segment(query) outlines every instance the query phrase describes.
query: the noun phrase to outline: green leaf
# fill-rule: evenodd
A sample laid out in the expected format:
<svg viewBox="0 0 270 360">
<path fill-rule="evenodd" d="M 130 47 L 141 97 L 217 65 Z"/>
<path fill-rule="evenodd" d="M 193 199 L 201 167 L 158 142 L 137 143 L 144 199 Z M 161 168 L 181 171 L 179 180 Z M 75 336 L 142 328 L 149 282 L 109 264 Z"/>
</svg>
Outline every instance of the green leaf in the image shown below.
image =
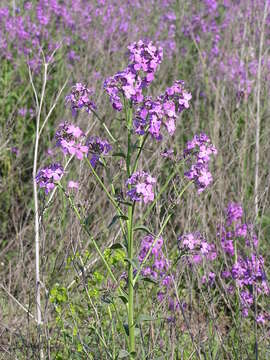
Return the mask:
<svg viewBox="0 0 270 360">
<path fill-rule="evenodd" d="M 112 219 L 109 225 L 108 224 L 108 228 L 112 227 L 116 222 L 119 218 L 120 219 L 128 220 L 128 217 L 121 215 L 115 215 Z"/>
<path fill-rule="evenodd" d="M 142 225 L 139 225 L 133 228 L 134 231 L 140 231 L 138 230 L 145 231 L 147 233 L 152 235 L 155 236 L 146 226 Z"/>
<path fill-rule="evenodd" d="M 151 278 L 147 277 L 142 277 L 141 279 L 146 282 L 148 282 L 156 285 L 159 283 L 157 281 Z"/>
<path fill-rule="evenodd" d="M 123 326 L 127 336 L 129 337 L 129 328 L 127 323 L 124 323 Z"/>
<path fill-rule="evenodd" d="M 123 157 L 125 159 L 126 158 L 126 154 L 121 152 L 117 152 L 119 153 L 113 153 L 112 156 L 119 157 Z"/>
<path fill-rule="evenodd" d="M 119 298 L 124 302 L 122 303 L 127 304 L 128 302 L 128 297 L 123 295 L 120 295 Z"/>
<path fill-rule="evenodd" d="M 119 243 L 114 243 L 116 244 L 113 244 L 108 248 L 113 250 L 120 249 L 125 249 L 125 246 L 123 244 Z"/>
<path fill-rule="evenodd" d="M 137 259 L 133 259 L 125 258 L 125 261 L 129 262 L 134 268 L 138 270 L 140 266 L 140 264 L 138 260 Z"/>
<path fill-rule="evenodd" d="M 132 202 L 124 201 L 119 200 L 118 202 L 121 204 L 129 206 L 132 206 L 133 205 Z"/>
</svg>

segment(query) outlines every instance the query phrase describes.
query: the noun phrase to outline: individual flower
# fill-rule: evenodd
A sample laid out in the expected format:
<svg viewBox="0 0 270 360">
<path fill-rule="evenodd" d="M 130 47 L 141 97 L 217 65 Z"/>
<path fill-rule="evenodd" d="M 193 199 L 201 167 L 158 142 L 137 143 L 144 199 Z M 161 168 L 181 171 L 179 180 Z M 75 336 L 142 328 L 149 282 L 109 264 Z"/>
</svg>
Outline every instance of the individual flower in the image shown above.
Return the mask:
<svg viewBox="0 0 270 360">
<path fill-rule="evenodd" d="M 209 170 L 209 164 L 211 155 L 216 155 L 217 151 L 215 147 L 211 144 L 210 139 L 203 133 L 199 135 L 195 135 L 193 139 L 187 143 L 186 149 L 184 151 L 184 157 L 187 163 L 191 164 L 190 168 L 184 175 L 190 180 L 194 181 L 199 193 L 205 190 L 211 183 L 213 179 L 211 174 Z"/>
<path fill-rule="evenodd" d="M 90 162 L 93 168 L 94 167 L 95 167 L 101 156 L 107 155 L 112 148 L 110 144 L 109 144 L 107 140 L 102 140 L 101 138 L 97 137 L 91 137 L 86 140 L 86 145 L 88 148 L 88 154 L 91 154 L 91 157 Z"/>
<path fill-rule="evenodd" d="M 16 147 L 11 147 L 11 152 L 17 156 L 19 155 L 19 149 Z"/>
<path fill-rule="evenodd" d="M 82 144 L 82 140 L 83 140 L 85 136 L 82 130 L 78 127 L 69 123 L 65 122 L 60 124 L 57 131 L 55 135 L 56 142 L 56 146 L 60 147 L 62 151 L 65 155 L 69 154 L 74 155 L 80 160 L 82 160 L 84 155 L 88 153 L 88 147 Z"/>
<path fill-rule="evenodd" d="M 89 89 L 84 85 L 80 83 L 76 83 L 72 88 L 72 92 L 66 97 L 66 101 L 67 103 L 71 103 L 72 113 L 75 115 L 79 109 L 84 109 L 89 113 L 91 113 L 91 111 L 96 110 L 96 106 L 94 102 L 91 98 L 92 94 L 93 96 L 93 91 Z"/>
<path fill-rule="evenodd" d="M 62 177 L 64 173 L 63 167 L 60 164 L 56 163 L 48 166 L 39 170 L 36 177 L 36 182 L 39 184 L 40 188 L 45 188 L 45 193 L 47 194 L 52 190 L 54 189 L 55 185 L 55 183 L 59 181 Z"/>
<path fill-rule="evenodd" d="M 173 160 L 174 158 L 174 150 L 172 149 L 166 149 L 168 148 L 164 149 L 161 153 L 160 151 L 160 156 L 166 159 L 168 159 Z"/>
<path fill-rule="evenodd" d="M 126 181 L 126 185 L 128 186 L 127 196 L 128 195 L 132 201 L 139 201 L 143 200 L 145 204 L 154 200 L 154 195 L 153 186 L 156 182 L 156 179 L 154 178 L 149 174 L 143 171 L 138 171 L 134 173 L 133 173 L 131 177 Z"/>
</svg>

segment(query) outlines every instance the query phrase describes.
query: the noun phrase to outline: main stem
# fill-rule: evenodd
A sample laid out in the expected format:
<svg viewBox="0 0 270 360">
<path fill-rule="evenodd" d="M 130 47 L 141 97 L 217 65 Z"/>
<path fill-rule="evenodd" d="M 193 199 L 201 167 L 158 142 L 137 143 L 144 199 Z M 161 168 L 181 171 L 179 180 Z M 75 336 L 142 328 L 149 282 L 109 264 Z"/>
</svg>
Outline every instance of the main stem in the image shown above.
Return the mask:
<svg viewBox="0 0 270 360">
<path fill-rule="evenodd" d="M 135 338 L 134 315 L 134 294 L 133 273 L 133 269 L 132 262 L 134 254 L 133 247 L 133 224 L 134 204 L 130 204 L 128 208 L 127 233 L 128 239 L 128 258 L 132 261 L 129 261 L 128 278 L 128 319 L 129 341 L 129 353 L 135 352 Z M 127 125 L 128 133 L 128 146 L 126 160 L 126 165 L 127 177 L 130 177 L 132 169 L 131 163 L 132 143 L 131 145 L 132 125 L 132 109 L 129 103 L 125 102 L 126 121 Z M 130 354 L 130 359 L 134 358 L 132 354 Z"/>
<path fill-rule="evenodd" d="M 133 267 L 130 261 L 129 263 L 128 276 L 128 317 L 129 339 L 129 348 L 130 352 L 134 352 L 135 350 L 135 344 L 134 311 L 134 296 L 133 273 Z M 129 218 L 127 222 L 128 230 L 128 255 L 129 259 L 133 259 L 133 211 L 134 207 L 133 206 L 129 206 L 128 213 L 128 218 Z M 131 355 L 130 359 L 133 359 L 133 356 Z"/>
</svg>

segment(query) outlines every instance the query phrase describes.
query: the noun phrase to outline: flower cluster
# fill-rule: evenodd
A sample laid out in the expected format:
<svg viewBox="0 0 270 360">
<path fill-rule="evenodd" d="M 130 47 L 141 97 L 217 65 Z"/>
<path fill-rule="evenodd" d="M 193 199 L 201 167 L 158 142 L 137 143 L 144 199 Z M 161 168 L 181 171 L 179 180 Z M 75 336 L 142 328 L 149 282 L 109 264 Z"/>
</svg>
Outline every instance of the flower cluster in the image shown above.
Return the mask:
<svg viewBox="0 0 270 360">
<path fill-rule="evenodd" d="M 152 42 L 146 44 L 141 40 L 136 43 L 135 42 L 128 46 L 129 54 L 129 59 L 131 62 L 129 66 L 132 70 L 135 75 L 142 71 L 145 75 L 145 77 L 142 77 L 142 86 L 148 86 L 152 82 L 154 78 L 154 74 L 156 71 L 163 58 L 163 48 L 154 46 Z"/>
<path fill-rule="evenodd" d="M 94 110 L 96 109 L 96 105 L 90 97 L 91 96 L 93 95 L 93 91 L 89 89 L 84 85 L 80 83 L 76 83 L 72 88 L 72 92 L 66 97 L 66 101 L 67 103 L 71 103 L 72 113 L 75 115 L 79 109 L 84 109 L 89 113 Z"/>
<path fill-rule="evenodd" d="M 47 194 L 52 190 L 53 190 L 55 186 L 55 182 L 59 181 L 62 177 L 64 173 L 63 167 L 60 164 L 56 163 L 48 166 L 39 170 L 36 177 L 36 182 L 39 184 L 40 188 L 45 188 L 45 193 Z"/>
<path fill-rule="evenodd" d="M 217 255 L 216 251 L 215 246 L 214 244 L 209 244 L 198 231 L 194 233 L 184 234 L 178 238 L 179 243 L 178 244 L 180 251 L 188 251 L 188 255 L 192 255 L 189 259 L 191 263 L 196 264 L 201 263 L 203 258 L 207 260 L 212 261 L 216 259 Z"/>
<path fill-rule="evenodd" d="M 193 139 L 187 143 L 187 147 L 184 151 L 184 157 L 191 166 L 189 171 L 185 172 L 185 176 L 190 180 L 194 181 L 199 193 L 205 190 L 212 181 L 212 176 L 209 170 L 210 155 L 217 155 L 217 149 L 211 144 L 210 139 L 203 133 L 199 135 L 195 135 Z M 192 163 L 194 159 L 195 159 L 195 163 Z"/>
<path fill-rule="evenodd" d="M 90 154 L 92 155 L 90 161 L 91 165 L 94 167 L 95 167 L 100 158 L 100 156 L 103 156 L 109 153 L 109 150 L 110 152 L 112 148 L 111 146 L 108 142 L 107 140 L 102 140 L 101 138 L 97 137 L 91 137 L 86 140 L 86 145 L 88 148 L 88 154 Z"/>
<path fill-rule="evenodd" d="M 217 233 L 220 238 L 222 250 L 229 256 L 227 263 L 228 267 L 223 270 L 221 276 L 229 283 L 228 287 L 228 291 L 233 294 L 236 288 L 239 289 L 240 302 L 243 316 L 247 317 L 250 310 L 254 304 L 254 289 L 256 288 L 257 295 L 264 294 L 269 295 L 269 288 L 267 284 L 266 276 L 264 270 L 264 259 L 254 251 L 258 244 L 258 240 L 253 228 L 252 224 L 247 224 L 242 222 L 243 216 L 243 209 L 241 204 L 230 202 L 226 210 L 226 225 L 221 225 Z M 231 280 L 234 280 L 235 285 L 232 285 Z M 258 321 L 260 322 L 262 316 L 261 314 Z M 237 249 L 237 255 L 236 257 L 235 249 Z"/>
<path fill-rule="evenodd" d="M 141 102 L 143 100 L 142 89 L 142 84 L 141 79 L 134 74 L 129 67 L 123 71 L 117 73 L 113 76 L 106 79 L 104 83 L 104 87 L 106 91 L 110 97 L 110 100 L 114 109 L 118 111 L 122 111 L 123 107 L 121 99 L 121 95 L 127 99 L 131 100 L 135 103 Z"/>
<path fill-rule="evenodd" d="M 174 134 L 176 127 L 175 123 L 178 115 L 185 109 L 189 108 L 189 101 L 192 95 L 184 90 L 184 83 L 181 81 L 176 81 L 172 87 L 168 87 L 164 94 L 163 94 L 154 100 L 150 97 L 147 97 L 142 104 L 137 110 L 133 124 L 136 133 L 143 135 L 148 130 L 152 137 L 158 140 L 162 140 L 161 128 L 165 127 L 171 137 Z"/>
<path fill-rule="evenodd" d="M 188 109 L 189 107 L 189 101 L 191 100 L 192 96 L 191 94 L 187 92 L 184 88 L 184 82 L 180 80 L 176 80 L 172 86 L 167 88 L 165 92 L 161 97 L 163 101 L 164 105 L 165 112 L 167 108 L 168 114 L 166 115 L 170 116 L 170 111 L 174 111 L 178 114 L 180 114 L 184 109 Z M 174 104 L 174 107 L 172 107 L 172 104 Z"/>
<path fill-rule="evenodd" d="M 255 287 L 258 295 L 263 294 L 269 295 L 269 288 L 267 284 L 266 277 L 264 270 L 264 261 L 262 257 L 253 254 L 249 257 L 239 257 L 236 263 L 232 267 L 231 271 L 230 276 L 235 280 L 236 284 L 240 291 L 240 299 L 243 317 L 248 317 L 248 312 L 251 307 L 254 303 L 254 291 Z"/>
<path fill-rule="evenodd" d="M 88 146 L 82 145 L 81 141 L 85 136 L 81 129 L 72 124 L 65 122 L 60 124 L 58 129 L 55 135 L 56 143 L 57 146 L 61 148 L 62 151 L 66 156 L 67 154 L 74 155 L 80 160 L 83 158 L 84 154 L 87 154 L 88 150 Z"/>
<path fill-rule="evenodd" d="M 113 108 L 119 111 L 123 110 L 123 106 L 121 96 L 136 103 L 142 102 L 144 98 L 142 93 L 142 89 L 147 86 L 153 81 L 155 73 L 159 64 L 161 63 L 163 56 L 163 52 L 162 48 L 156 48 L 151 42 L 147 44 L 140 40 L 139 42 L 128 45 L 130 62 L 126 69 L 105 80 L 104 87 L 110 98 Z M 139 75 L 143 73 L 143 78 Z"/>
<path fill-rule="evenodd" d="M 149 277 L 158 282 L 159 282 L 160 289 L 157 294 L 157 298 L 159 302 L 163 301 L 165 297 L 172 288 L 173 282 L 173 275 L 168 274 L 170 263 L 164 254 L 162 250 L 163 242 L 163 238 L 161 237 L 157 239 L 151 235 L 146 235 L 142 240 L 138 258 L 141 265 L 151 248 L 150 254 L 146 262 L 148 264 L 142 269 L 141 274 L 146 277 Z M 179 309 L 179 305 L 172 296 L 168 296 L 168 305 L 169 311 L 173 312 Z"/>
<path fill-rule="evenodd" d="M 164 255 L 162 251 L 163 241 L 162 237 L 156 239 L 151 235 L 146 235 L 142 240 L 138 259 L 141 264 L 144 260 L 151 248 L 152 248 L 149 256 L 147 260 L 148 266 L 144 267 L 141 272 L 142 276 L 150 277 L 156 280 L 161 277 L 165 275 L 169 268 L 169 262 Z"/>
<path fill-rule="evenodd" d="M 140 201 L 142 198 L 145 204 L 154 200 L 154 197 L 153 186 L 156 182 L 156 179 L 154 178 L 149 174 L 143 171 L 138 171 L 134 173 L 133 173 L 131 177 L 126 181 L 126 185 L 128 186 L 127 196 L 128 195 L 132 201 Z"/>
<path fill-rule="evenodd" d="M 257 248 L 258 241 L 257 237 L 254 231 L 252 224 L 247 224 L 242 222 L 243 214 L 243 210 L 240 204 L 230 202 L 226 210 L 226 226 L 221 225 L 218 230 L 217 235 L 220 239 L 222 248 L 224 252 L 231 256 L 235 256 L 234 242 L 237 241 L 237 246 L 241 245 L 240 239 L 244 239 L 246 248 L 253 247 Z"/>
<path fill-rule="evenodd" d="M 233 202 L 229 203 L 226 212 L 226 222 L 228 226 L 232 225 L 232 223 L 235 223 L 242 218 L 243 214 L 243 210 L 241 205 L 237 203 L 231 203 Z"/>
</svg>

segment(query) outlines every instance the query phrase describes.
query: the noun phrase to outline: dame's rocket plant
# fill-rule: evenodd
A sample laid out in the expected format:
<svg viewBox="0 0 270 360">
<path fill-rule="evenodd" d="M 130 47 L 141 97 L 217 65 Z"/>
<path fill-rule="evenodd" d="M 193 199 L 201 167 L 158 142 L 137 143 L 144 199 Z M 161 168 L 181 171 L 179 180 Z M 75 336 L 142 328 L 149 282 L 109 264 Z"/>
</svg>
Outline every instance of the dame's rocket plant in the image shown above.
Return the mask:
<svg viewBox="0 0 270 360">
<path fill-rule="evenodd" d="M 141 40 L 128 46 L 128 53 L 129 63 L 125 69 L 106 79 L 104 83 L 104 88 L 109 97 L 113 109 L 123 113 L 127 135 L 127 143 L 125 147 L 116 140 L 118 147 L 126 148 L 125 159 L 125 170 L 126 174 L 124 198 L 119 202 L 114 193 L 108 189 L 96 170 L 99 163 L 104 165 L 106 158 L 116 145 L 93 134 L 89 137 L 76 125 L 68 122 L 61 123 L 55 135 L 56 146 L 60 149 L 65 157 L 75 156 L 78 160 L 86 162 L 98 184 L 105 193 L 119 217 L 124 241 L 128 266 L 127 289 L 121 288 L 113 270 L 96 243 L 94 244 L 112 280 L 116 284 L 119 295 L 125 302 L 127 306 L 128 328 L 127 334 L 129 355 L 130 359 L 134 358 L 136 353 L 135 334 L 135 319 L 134 308 L 135 284 L 142 277 L 148 277 L 160 282 L 160 290 L 157 295 L 160 301 L 164 299 L 167 289 L 173 289 L 173 273 L 170 268 L 171 264 L 162 251 L 164 240 L 161 234 L 169 221 L 171 214 L 166 218 L 162 225 L 158 235 L 148 235 L 143 238 L 141 243 L 137 263 L 134 242 L 134 225 L 137 203 L 142 202 L 146 207 L 150 203 L 154 203 L 157 179 L 140 166 L 140 158 L 146 141 L 162 141 L 165 131 L 171 136 L 175 133 L 180 114 L 185 110 L 189 109 L 192 96 L 186 89 L 183 81 L 175 81 L 173 85 L 167 88 L 164 93 L 154 98 L 146 95 L 147 89 L 152 83 L 163 58 L 163 48 L 155 46 L 152 42 L 146 43 Z M 217 151 L 205 134 L 195 136 L 187 145 L 182 158 L 190 169 L 183 174 L 190 183 L 194 183 L 199 193 L 205 190 L 213 180 L 209 168 L 209 163 L 212 155 L 216 155 Z M 68 198 L 71 206 L 85 231 L 91 237 L 85 225 L 84 220 L 69 194 L 64 189 L 65 174 L 60 164 L 51 164 L 39 170 L 36 180 L 40 187 L 45 189 L 47 195 L 56 185 Z M 93 98 L 93 90 L 88 89 L 85 85 L 78 83 L 72 89 L 71 94 L 66 97 L 66 102 L 70 104 L 73 115 L 83 109 L 97 116 L 98 111 Z M 214 247 L 199 236 L 190 234 L 181 238 L 181 247 L 194 251 L 193 262 L 199 262 L 203 255 L 212 260 L 217 256 Z M 168 308 L 171 310 L 179 308 L 179 304 L 172 298 L 168 298 Z M 73 189 L 78 189 L 78 183 L 71 180 L 66 187 Z M 133 142 L 138 137 L 139 147 L 134 149 Z"/>
</svg>

